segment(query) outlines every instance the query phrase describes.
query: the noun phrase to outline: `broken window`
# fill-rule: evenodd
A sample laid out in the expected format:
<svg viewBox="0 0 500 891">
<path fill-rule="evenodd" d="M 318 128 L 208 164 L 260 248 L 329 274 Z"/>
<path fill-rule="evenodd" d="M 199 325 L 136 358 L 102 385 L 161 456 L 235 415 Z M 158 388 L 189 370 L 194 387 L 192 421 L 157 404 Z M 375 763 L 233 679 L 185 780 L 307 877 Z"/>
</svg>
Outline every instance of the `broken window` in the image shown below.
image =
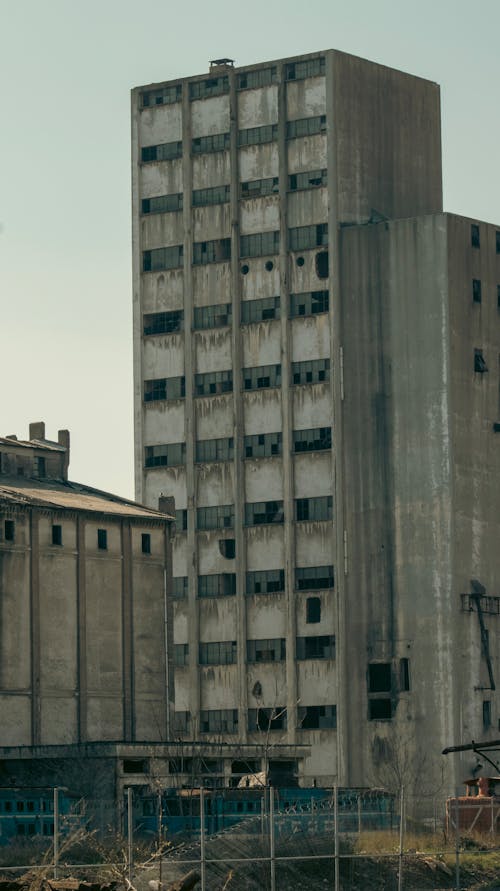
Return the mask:
<svg viewBox="0 0 500 891">
<path fill-rule="evenodd" d="M 246 182 L 242 182 L 240 187 L 241 193 L 241 198 L 255 198 L 278 193 L 279 191 L 279 181 L 278 177 L 273 177 L 269 178 L 261 179 Z"/>
<path fill-rule="evenodd" d="M 269 433 L 250 435 L 244 436 L 244 458 L 262 458 L 278 456 L 282 454 L 282 432 Z"/>
<path fill-rule="evenodd" d="M 479 248 L 480 246 L 480 230 L 479 225 L 475 224 L 471 224 L 471 243 L 472 247 Z"/>
<path fill-rule="evenodd" d="M 375 699 L 370 699 L 368 703 L 369 707 L 369 720 L 385 720 L 392 719 L 392 703 L 390 698 L 379 698 Z"/>
<path fill-rule="evenodd" d="M 245 503 L 245 526 L 262 525 L 276 523 L 281 524 L 284 522 L 283 501 L 269 501 L 265 502 Z"/>
<path fill-rule="evenodd" d="M 481 289 L 481 281 L 473 278 L 472 283 L 472 290 L 473 302 L 477 303 L 481 303 L 481 296 L 482 298 Z"/>
<path fill-rule="evenodd" d="M 410 690 L 410 681 L 409 658 L 400 658 L 400 691 L 406 692 Z"/>
<path fill-rule="evenodd" d="M 225 304 L 218 304 L 200 307 L 194 307 L 194 326 L 195 330 L 201 330 L 219 327 L 224 327 L 230 325 L 232 320 L 232 305 L 229 303 Z"/>
<path fill-rule="evenodd" d="M 143 272 L 154 271 L 159 271 L 183 267 L 183 245 L 177 246 L 167 247 L 155 249 L 143 252 Z"/>
<path fill-rule="evenodd" d="M 316 383 L 328 381 L 330 377 L 330 359 L 317 359 L 308 361 L 292 363 L 291 370 L 291 381 L 293 385 L 299 385 Z"/>
<path fill-rule="evenodd" d="M 323 635 L 321 636 L 305 636 L 296 638 L 296 658 L 299 660 L 316 659 L 335 659 L 335 635 Z"/>
<path fill-rule="evenodd" d="M 259 257 L 279 253 L 280 245 L 280 235 L 279 230 L 275 231 L 245 235 L 240 237 L 240 255 L 242 258 L 247 257 Z"/>
<path fill-rule="evenodd" d="M 286 135 L 287 139 L 315 135 L 326 131 L 326 115 L 320 115 L 291 121 L 287 122 L 286 129 Z"/>
<path fill-rule="evenodd" d="M 280 318 L 280 296 L 269 297 L 252 300 L 246 300 L 241 303 L 241 324 L 256 323 L 267 320 Z"/>
<path fill-rule="evenodd" d="M 177 85 L 165 86 L 155 90 L 143 91 L 141 94 L 142 107 L 149 107 L 157 105 L 172 104 L 181 101 L 182 95 L 182 84 L 175 84 Z"/>
<path fill-rule="evenodd" d="M 200 396 L 215 395 L 232 392 L 233 388 L 233 379 L 232 370 L 224 370 L 226 371 L 210 372 L 195 375 L 195 396 Z"/>
<path fill-rule="evenodd" d="M 234 664 L 237 660 L 237 645 L 236 641 L 222 641 L 218 642 L 199 642 L 199 665 L 213 665 Z"/>
<path fill-rule="evenodd" d="M 153 446 L 149 446 L 145 447 L 145 468 L 160 466 L 177 466 L 185 464 L 185 456 L 186 446 L 184 442 L 182 443 L 175 443 Z"/>
<path fill-rule="evenodd" d="M 185 377 L 182 376 L 165 379 L 144 380 L 144 402 L 164 400 L 171 400 L 180 399 L 185 397 Z"/>
<path fill-rule="evenodd" d="M 320 706 L 298 706 L 297 713 L 298 729 L 336 729 L 337 723 L 336 705 L 322 705 Z"/>
<path fill-rule="evenodd" d="M 197 509 L 197 530 L 211 530 L 225 528 L 233 528 L 234 524 L 234 505 L 218 505 L 209 507 L 202 507 Z"/>
<path fill-rule="evenodd" d="M 278 128 L 277 124 L 272 124 L 244 129 L 239 130 L 238 135 L 238 144 L 240 147 L 245 146 L 255 145 L 268 143 L 277 139 L 278 132 Z"/>
<path fill-rule="evenodd" d="M 308 316 L 329 311 L 329 291 L 316 291 L 314 292 L 307 292 L 290 295 L 290 317 L 293 318 L 299 316 Z"/>
<path fill-rule="evenodd" d="M 234 454 L 234 440 L 231 436 L 230 438 L 213 439 L 197 441 L 195 449 L 195 461 L 199 463 L 206 463 L 218 461 L 228 461 L 233 460 Z"/>
<path fill-rule="evenodd" d="M 333 517 L 333 500 L 332 496 L 320 496 L 312 498 L 295 499 L 295 517 L 297 522 L 306 521 L 313 522 L 318 521 L 331 520 Z"/>
<path fill-rule="evenodd" d="M 281 386 L 281 364 L 268 366 L 261 366 L 243 369 L 243 386 L 244 390 L 252 390 L 266 388 L 277 387 Z"/>
<path fill-rule="evenodd" d="M 251 732 L 259 731 L 264 732 L 280 730 L 286 730 L 287 726 L 287 719 L 286 708 L 283 706 L 278 706 L 274 708 L 268 708 L 248 709 L 248 731 Z"/>
<path fill-rule="evenodd" d="M 151 537 L 150 533 L 141 533 L 141 549 L 143 554 L 151 554 Z"/>
<path fill-rule="evenodd" d="M 236 573 L 218 573 L 220 574 L 198 575 L 198 597 L 202 598 L 205 597 L 234 596 L 236 593 Z"/>
<path fill-rule="evenodd" d="M 480 373 L 484 373 L 488 371 L 488 367 L 484 358 L 482 349 L 474 349 L 474 372 Z"/>
<path fill-rule="evenodd" d="M 189 95 L 191 100 L 198 99 L 204 99 L 224 94 L 229 91 L 229 79 L 227 75 L 217 77 L 213 77 L 189 83 Z"/>
<path fill-rule="evenodd" d="M 238 709 L 224 709 L 220 710 L 200 710 L 200 733 L 215 733 L 219 734 L 230 733 L 237 733 L 238 729 Z"/>
<path fill-rule="evenodd" d="M 182 141 L 176 141 L 172 142 L 143 147 L 141 150 L 141 159 L 143 163 L 176 159 L 182 157 Z"/>
<path fill-rule="evenodd" d="M 192 154 L 211 153 L 230 149 L 230 135 L 229 131 L 224 133 L 216 134 L 194 138 L 192 140 Z"/>
<path fill-rule="evenodd" d="M 175 733 L 184 734 L 189 732 L 190 724 L 190 711 L 175 711 L 173 715 L 173 724 L 172 728 Z M 175 762 L 169 762 L 169 773 L 178 772 L 174 770 L 173 771 L 171 765 Z"/>
<path fill-rule="evenodd" d="M 52 524 L 52 545 L 58 546 L 62 546 L 62 526 L 59 524 Z"/>
<path fill-rule="evenodd" d="M 258 594 L 281 593 L 285 591 L 285 577 L 284 570 L 280 569 L 271 569 L 273 570 L 250 571 L 246 572 L 246 595 Z"/>
<path fill-rule="evenodd" d="M 107 530 L 103 529 L 97 529 L 97 543 L 98 549 L 105 550 L 107 549 Z"/>
<path fill-rule="evenodd" d="M 178 193 L 167 195 L 143 199 L 141 204 L 142 214 L 146 215 L 179 211 L 183 209 L 183 193 Z"/>
<path fill-rule="evenodd" d="M 184 310 L 176 310 L 174 311 L 162 312 L 149 314 L 145 314 L 143 318 L 143 327 L 144 335 L 149 335 L 178 332 L 184 329 Z"/>
<path fill-rule="evenodd" d="M 306 601 L 306 623 L 311 624 L 319 623 L 321 620 L 321 598 L 314 596 L 316 597 L 308 597 Z"/>
<path fill-rule="evenodd" d="M 321 169 L 293 174 L 289 175 L 289 190 L 292 191 L 308 189 L 327 185 L 327 169 Z"/>
<path fill-rule="evenodd" d="M 183 599 L 187 597 L 188 587 L 188 579 L 187 575 L 182 577 L 173 577 L 172 582 L 172 597 L 175 599 Z"/>
<path fill-rule="evenodd" d="M 242 73 L 237 76 L 237 88 L 240 90 L 256 88 L 267 86 L 277 82 L 277 66 L 272 66 L 270 67 L 262 68 L 255 70 Z"/>
<path fill-rule="evenodd" d="M 221 204 L 228 202 L 230 199 L 230 186 L 228 185 L 216 186 L 216 187 L 193 190 L 192 195 L 192 207 L 207 206 Z"/>
<path fill-rule="evenodd" d="M 189 644 L 186 643 L 182 644 L 174 644 L 174 665 L 177 667 L 183 667 L 188 665 L 189 659 Z"/>
<path fill-rule="evenodd" d="M 267 639 L 247 640 L 247 662 L 251 663 L 284 661 L 286 657 L 286 641 L 283 637 L 276 639 Z"/>
<path fill-rule="evenodd" d="M 292 228 L 289 229 L 289 249 L 293 251 L 309 249 L 322 245 L 328 245 L 328 223 L 320 223 L 322 224 L 311 225 Z"/>
<path fill-rule="evenodd" d="M 492 722 L 491 709 L 491 701 L 484 700 L 482 706 L 483 730 L 488 730 L 491 726 Z"/>
<path fill-rule="evenodd" d="M 295 590 L 309 590 L 330 589 L 334 587 L 334 570 L 333 565 L 327 565 L 325 566 L 299 567 L 295 568 Z"/>
<path fill-rule="evenodd" d="M 222 239 L 217 239 L 210 241 L 193 243 L 193 265 L 205 265 L 211 263 L 222 262 L 231 259 L 231 238 L 226 238 Z"/>
<path fill-rule="evenodd" d="M 329 450 L 332 446 L 332 432 L 331 427 L 326 427 L 322 428 L 315 428 L 307 430 L 303 430 L 293 431 L 293 449 L 295 453 L 322 450 Z"/>
<path fill-rule="evenodd" d="M 4 520 L 4 540 L 7 541 L 14 542 L 15 538 L 15 521 L 11 520 Z"/>
</svg>

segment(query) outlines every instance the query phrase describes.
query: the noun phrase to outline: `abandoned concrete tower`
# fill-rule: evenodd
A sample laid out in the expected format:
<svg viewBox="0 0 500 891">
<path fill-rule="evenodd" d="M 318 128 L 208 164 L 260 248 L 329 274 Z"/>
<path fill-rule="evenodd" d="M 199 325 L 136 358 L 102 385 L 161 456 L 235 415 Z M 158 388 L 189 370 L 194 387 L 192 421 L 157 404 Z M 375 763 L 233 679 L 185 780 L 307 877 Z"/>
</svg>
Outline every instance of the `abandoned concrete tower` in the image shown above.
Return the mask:
<svg viewBox="0 0 500 891">
<path fill-rule="evenodd" d="M 298 767 L 300 783 L 380 783 L 386 761 L 427 758 L 427 775 L 440 776 L 440 752 L 445 744 L 488 736 L 498 725 L 500 562 L 500 437 L 499 374 L 500 233 L 495 227 L 442 213 L 439 86 L 334 50 L 236 69 L 230 59 L 214 60 L 207 74 L 136 88 L 132 96 L 136 493 L 139 500 L 154 506 L 161 491 L 176 496 L 177 534 L 173 545 L 176 733 L 181 738 L 310 746 Z M 469 764 L 446 764 L 446 787 L 454 789 Z"/>
</svg>

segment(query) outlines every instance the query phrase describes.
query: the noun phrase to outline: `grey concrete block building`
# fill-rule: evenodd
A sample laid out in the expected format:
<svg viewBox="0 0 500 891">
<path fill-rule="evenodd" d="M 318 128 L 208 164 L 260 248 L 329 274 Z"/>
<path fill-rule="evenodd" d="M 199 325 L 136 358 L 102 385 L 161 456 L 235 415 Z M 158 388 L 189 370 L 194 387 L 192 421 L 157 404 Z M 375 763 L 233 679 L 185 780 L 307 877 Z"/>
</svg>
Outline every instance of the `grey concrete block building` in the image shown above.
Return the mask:
<svg viewBox="0 0 500 891">
<path fill-rule="evenodd" d="M 438 85 L 334 50 L 237 69 L 230 60 L 215 60 L 207 74 L 138 88 L 132 91 L 133 258 L 136 496 L 151 505 L 163 491 L 176 497 L 177 533 L 173 548 L 176 733 L 180 738 L 307 745 L 311 754 L 299 762 L 300 783 L 375 784 L 394 751 L 425 752 L 437 778 L 440 749 L 452 739 L 489 732 L 498 718 L 493 690 L 484 690 L 484 665 L 497 668 L 493 628 L 488 653 L 482 649 L 476 599 L 467 600 L 472 577 L 494 591 L 500 568 L 487 521 L 495 512 L 495 459 L 487 483 L 480 474 L 497 441 L 489 415 L 479 444 L 473 433 L 486 390 L 494 404 L 499 346 L 496 334 L 499 235 L 493 227 L 442 215 L 440 110 Z M 479 451 L 474 483 L 467 469 L 472 443 Z M 446 781 L 451 789 L 462 768 L 449 764 Z M 476 370 L 482 353 L 489 375 Z"/>
</svg>

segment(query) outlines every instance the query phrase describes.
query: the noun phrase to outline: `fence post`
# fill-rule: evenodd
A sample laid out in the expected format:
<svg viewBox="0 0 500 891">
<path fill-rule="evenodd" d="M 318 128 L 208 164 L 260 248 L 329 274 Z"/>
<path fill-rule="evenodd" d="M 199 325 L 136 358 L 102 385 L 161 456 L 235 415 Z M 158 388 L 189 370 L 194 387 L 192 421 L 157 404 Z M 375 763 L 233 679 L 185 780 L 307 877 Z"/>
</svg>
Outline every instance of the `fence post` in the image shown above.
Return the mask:
<svg viewBox="0 0 500 891">
<path fill-rule="evenodd" d="M 133 791 L 131 785 L 127 789 L 127 819 L 128 863 L 128 879 L 131 885 L 132 883 L 133 851 Z"/>
<path fill-rule="evenodd" d="M 491 807 L 491 825 L 490 832 L 492 836 L 494 833 L 494 813 L 493 802 L 493 798 L 492 796 L 490 801 Z"/>
<path fill-rule="evenodd" d="M 456 875 L 456 879 L 455 883 L 456 891 L 460 891 L 460 844 L 459 821 L 459 803 L 458 799 L 455 799 L 455 861 L 456 867 L 455 871 Z"/>
<path fill-rule="evenodd" d="M 274 813 L 274 789 L 271 785 L 269 788 L 269 813 L 270 851 L 270 861 L 271 883 L 271 891 L 275 891 L 276 887 L 275 865 L 275 836 Z"/>
<path fill-rule="evenodd" d="M 53 848 L 53 871 L 54 879 L 58 879 L 59 849 L 59 788 L 54 786 L 53 793 L 53 815 L 54 825 Z"/>
<path fill-rule="evenodd" d="M 200 838 L 201 882 L 201 891 L 206 891 L 206 876 L 205 869 L 206 865 L 205 854 L 205 797 L 204 788 L 200 785 Z"/>
<path fill-rule="evenodd" d="M 333 789 L 334 797 L 334 887 L 335 891 L 340 891 L 339 862 L 339 848 L 338 825 L 338 788 L 336 784 Z"/>
<path fill-rule="evenodd" d="M 400 796 L 400 820 L 399 843 L 399 854 L 398 887 L 398 891 L 402 891 L 403 885 L 403 862 L 404 840 L 404 820 L 405 816 L 404 807 L 404 787 L 401 785 Z"/>
</svg>

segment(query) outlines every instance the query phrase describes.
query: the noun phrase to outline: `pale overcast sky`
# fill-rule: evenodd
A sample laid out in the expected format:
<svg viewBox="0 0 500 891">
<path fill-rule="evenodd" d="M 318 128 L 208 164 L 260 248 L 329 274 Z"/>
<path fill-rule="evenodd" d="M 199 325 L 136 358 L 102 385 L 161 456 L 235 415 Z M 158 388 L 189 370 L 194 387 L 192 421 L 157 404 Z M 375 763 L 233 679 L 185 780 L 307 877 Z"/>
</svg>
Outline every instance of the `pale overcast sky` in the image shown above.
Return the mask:
<svg viewBox="0 0 500 891">
<path fill-rule="evenodd" d="M 71 478 L 129 497 L 133 495 L 129 92 L 132 86 L 205 72 L 210 58 L 229 56 L 241 65 L 334 47 L 435 81 L 441 85 L 445 210 L 500 223 L 498 161 L 500 150 L 500 0 L 317 0 L 313 2 L 258 0 L 249 3 L 153 0 L 140 4 L 126 0 L 16 0 L 0 0 L 0 80 L 2 118 L 0 152 L 0 433 L 27 437 L 29 421 L 46 420 L 48 438 L 56 438 L 58 428 L 70 428 L 72 439 Z"/>
</svg>

